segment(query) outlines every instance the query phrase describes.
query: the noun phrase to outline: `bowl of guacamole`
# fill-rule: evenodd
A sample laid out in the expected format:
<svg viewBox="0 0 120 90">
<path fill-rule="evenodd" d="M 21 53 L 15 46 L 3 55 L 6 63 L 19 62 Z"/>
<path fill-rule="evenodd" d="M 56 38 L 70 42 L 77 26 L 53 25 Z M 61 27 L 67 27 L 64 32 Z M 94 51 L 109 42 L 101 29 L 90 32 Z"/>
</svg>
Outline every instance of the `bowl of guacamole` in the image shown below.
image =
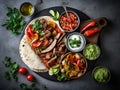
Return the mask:
<svg viewBox="0 0 120 90">
<path fill-rule="evenodd" d="M 86 58 L 86 59 L 91 60 L 96 60 L 100 55 L 100 49 L 98 45 L 96 44 L 95 44 L 89 43 L 91 44 L 87 44 L 84 49 L 83 52 L 83 53 Z"/>
<path fill-rule="evenodd" d="M 110 80 L 110 76 L 111 76 L 110 72 L 107 68 L 102 66 L 97 66 L 99 67 L 94 68 L 92 72 L 92 73 L 94 80 L 98 82 L 99 83 L 106 83 Z"/>
</svg>

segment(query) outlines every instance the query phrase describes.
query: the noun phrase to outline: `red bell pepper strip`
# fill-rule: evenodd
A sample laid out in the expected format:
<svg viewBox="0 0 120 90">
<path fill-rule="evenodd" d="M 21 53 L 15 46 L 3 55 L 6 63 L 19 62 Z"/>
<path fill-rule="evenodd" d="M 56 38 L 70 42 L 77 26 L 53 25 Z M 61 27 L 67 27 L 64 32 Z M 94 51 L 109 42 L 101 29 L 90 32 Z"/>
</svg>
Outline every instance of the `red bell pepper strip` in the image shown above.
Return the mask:
<svg viewBox="0 0 120 90">
<path fill-rule="evenodd" d="M 62 34 L 63 32 L 57 25 L 55 29 L 57 30 L 57 32 Z"/>
<path fill-rule="evenodd" d="M 85 32 L 89 27 L 91 27 L 95 26 L 96 23 L 93 21 L 92 21 L 84 27 L 80 32 L 81 33 Z"/>
<path fill-rule="evenodd" d="M 47 39 L 46 39 L 43 44 L 43 46 L 47 46 L 49 44 L 49 40 Z"/>
<path fill-rule="evenodd" d="M 41 42 L 40 41 L 36 41 L 32 43 L 32 48 L 36 48 L 40 46 L 41 44 Z"/>
<path fill-rule="evenodd" d="M 100 30 L 89 30 L 85 31 L 84 35 L 88 37 L 89 37 L 95 34 L 100 32 Z"/>
<path fill-rule="evenodd" d="M 32 28 L 32 25 L 29 25 L 27 29 L 28 29 L 28 31 L 31 35 L 32 36 L 33 36 L 35 32 L 34 31 Z"/>
<path fill-rule="evenodd" d="M 77 65 L 81 68 L 83 68 L 82 64 L 81 64 L 80 60 L 77 60 Z"/>
</svg>

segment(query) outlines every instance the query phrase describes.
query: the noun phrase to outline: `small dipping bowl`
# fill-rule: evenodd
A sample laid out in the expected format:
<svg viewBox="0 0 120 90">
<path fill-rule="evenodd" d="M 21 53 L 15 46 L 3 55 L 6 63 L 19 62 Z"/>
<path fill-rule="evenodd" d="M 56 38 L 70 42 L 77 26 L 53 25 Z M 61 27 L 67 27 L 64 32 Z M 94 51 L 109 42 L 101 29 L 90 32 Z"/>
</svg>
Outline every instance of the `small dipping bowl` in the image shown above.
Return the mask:
<svg viewBox="0 0 120 90">
<path fill-rule="evenodd" d="M 98 45 L 97 44 L 89 43 L 91 44 L 87 44 L 84 49 L 83 51 L 83 55 L 87 58 L 86 59 L 93 61 L 91 60 L 96 60 L 100 55 L 101 51 L 100 53 L 100 49 Z"/>
<path fill-rule="evenodd" d="M 111 73 L 110 73 L 109 69 L 105 68 L 107 67 L 100 66 L 98 66 L 94 68 L 92 72 L 92 75 L 95 81 L 99 83 L 108 83 L 109 82 L 111 77 Z"/>
<path fill-rule="evenodd" d="M 68 10 L 67 13 L 68 11 L 68 17 L 66 13 L 66 12 L 61 13 L 59 20 L 59 24 L 61 29 L 66 32 L 72 32 L 76 30 L 79 26 L 80 24 L 80 19 L 76 12 Z"/>
<path fill-rule="evenodd" d="M 81 34 L 77 32 L 72 32 L 74 33 L 70 33 L 67 37 L 65 41 L 65 44 L 68 50 L 72 52 L 79 52 L 83 50 L 86 44 L 86 40 L 84 36 Z"/>
<path fill-rule="evenodd" d="M 24 16 L 29 16 L 33 15 L 33 14 L 35 10 L 34 6 L 29 2 L 23 2 L 25 3 L 21 4 L 20 9 L 21 14 Z"/>
</svg>

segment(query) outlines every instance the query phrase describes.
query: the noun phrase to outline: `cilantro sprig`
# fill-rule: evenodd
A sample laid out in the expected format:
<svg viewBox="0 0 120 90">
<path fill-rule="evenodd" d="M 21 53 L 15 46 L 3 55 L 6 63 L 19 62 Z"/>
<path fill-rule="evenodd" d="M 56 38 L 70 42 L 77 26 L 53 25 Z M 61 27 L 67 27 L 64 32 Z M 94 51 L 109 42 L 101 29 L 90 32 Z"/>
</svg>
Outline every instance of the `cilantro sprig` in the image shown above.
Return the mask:
<svg viewBox="0 0 120 90">
<path fill-rule="evenodd" d="M 40 20 L 35 20 L 34 25 L 33 23 L 32 27 L 36 33 L 38 33 L 42 36 L 46 33 L 42 30 L 43 26 L 40 22 Z"/>
<path fill-rule="evenodd" d="M 24 21 L 22 16 L 17 8 L 13 8 L 13 9 L 9 7 L 8 8 L 8 13 L 6 15 L 8 16 L 8 20 L 6 20 L 6 22 L 1 26 L 5 26 L 7 30 L 13 31 L 11 32 L 16 35 L 20 34 L 22 30 L 25 23 L 25 21 Z"/>
<path fill-rule="evenodd" d="M 9 71 L 4 73 L 6 74 L 4 75 L 7 80 L 10 80 L 11 76 L 16 82 L 18 80 L 17 71 L 19 67 L 19 65 L 15 62 L 12 63 L 11 60 L 11 58 L 7 56 L 5 58 L 5 67 L 9 68 Z"/>
</svg>

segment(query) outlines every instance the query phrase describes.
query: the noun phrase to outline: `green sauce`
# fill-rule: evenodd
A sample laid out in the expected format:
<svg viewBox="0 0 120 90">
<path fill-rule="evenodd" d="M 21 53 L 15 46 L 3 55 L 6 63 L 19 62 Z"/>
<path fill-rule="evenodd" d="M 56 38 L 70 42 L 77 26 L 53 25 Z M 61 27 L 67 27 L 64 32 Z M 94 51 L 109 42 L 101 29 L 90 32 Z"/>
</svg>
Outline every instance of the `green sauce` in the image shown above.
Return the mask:
<svg viewBox="0 0 120 90">
<path fill-rule="evenodd" d="M 108 69 L 103 67 L 98 67 L 100 68 L 96 68 L 93 74 L 94 79 L 98 82 L 101 83 L 107 82 L 108 80 L 110 75 Z"/>
<path fill-rule="evenodd" d="M 89 60 L 94 60 L 98 58 L 100 54 L 100 50 L 98 46 L 95 44 L 88 44 L 83 51 L 84 56 Z"/>
</svg>

